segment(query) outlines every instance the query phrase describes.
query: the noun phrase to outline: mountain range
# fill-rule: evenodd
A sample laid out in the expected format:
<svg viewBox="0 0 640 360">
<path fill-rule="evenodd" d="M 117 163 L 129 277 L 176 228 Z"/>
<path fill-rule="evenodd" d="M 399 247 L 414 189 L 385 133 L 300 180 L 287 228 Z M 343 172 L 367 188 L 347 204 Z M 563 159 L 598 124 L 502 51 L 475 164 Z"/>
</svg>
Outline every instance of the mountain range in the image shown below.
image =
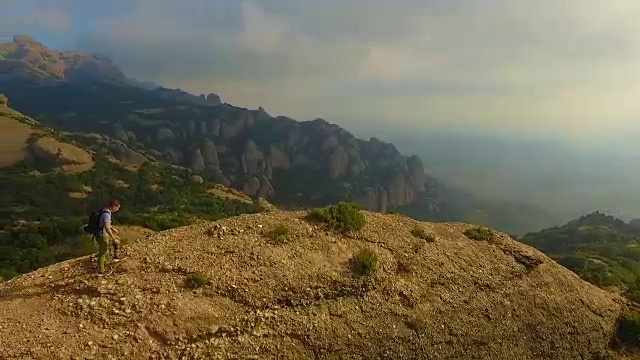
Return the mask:
<svg viewBox="0 0 640 360">
<path fill-rule="evenodd" d="M 368 210 L 382 212 L 396 210 L 424 220 L 460 220 L 474 222 L 519 234 L 554 225 L 555 218 L 543 209 L 502 201 L 479 200 L 440 181 L 417 156 L 404 156 L 391 144 L 376 138 L 361 141 L 342 128 L 323 119 L 301 122 L 282 116 L 273 117 L 262 108 L 251 110 L 223 103 L 217 94 L 193 95 L 181 90 L 141 83 L 129 78 L 107 58 L 81 52 L 66 52 L 51 50 L 29 36 L 14 36 L 13 42 L 0 45 L 0 91 L 8 96 L 12 107 L 44 124 L 66 132 L 91 134 L 96 133 L 107 137 L 106 146 L 110 154 L 119 160 L 127 162 L 161 161 L 182 167 L 205 179 L 238 189 L 253 197 L 264 197 L 283 207 L 316 206 L 343 200 L 358 201 Z"/>
</svg>

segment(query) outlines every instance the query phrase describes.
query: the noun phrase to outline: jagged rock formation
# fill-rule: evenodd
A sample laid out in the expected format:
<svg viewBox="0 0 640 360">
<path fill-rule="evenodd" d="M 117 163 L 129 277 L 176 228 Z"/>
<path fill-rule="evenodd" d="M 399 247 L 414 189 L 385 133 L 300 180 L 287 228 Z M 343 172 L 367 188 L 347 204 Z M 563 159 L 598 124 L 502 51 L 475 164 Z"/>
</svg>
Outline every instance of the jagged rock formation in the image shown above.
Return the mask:
<svg viewBox="0 0 640 360">
<path fill-rule="evenodd" d="M 7 107 L 8 105 L 8 99 L 4 94 L 0 94 L 0 107 Z"/>
<path fill-rule="evenodd" d="M 58 82 L 83 83 L 88 83 L 96 81 L 103 81 L 124 82 L 126 78 L 120 69 L 107 58 L 82 52 L 63 52 L 51 50 L 32 38 L 24 35 L 16 35 L 12 43 L 0 44 L 0 81 L 17 81 L 22 80 L 50 84 Z"/>
<path fill-rule="evenodd" d="M 285 117 L 271 118 L 264 109 L 250 110 L 224 104 L 212 109 L 151 111 L 144 114 L 145 119 L 133 116 L 115 125 L 114 136 L 122 141 L 134 138 L 149 148 L 161 151 L 169 162 L 188 167 L 205 177 L 223 179 L 250 195 L 281 199 L 300 197 L 326 203 L 345 198 L 360 201 L 369 210 L 384 212 L 389 208 L 407 206 L 430 193 L 429 179 L 419 158 L 402 156 L 394 146 L 374 138 L 368 141 L 359 140 L 345 130 L 322 119 L 305 122 L 298 122 Z M 145 120 L 164 124 L 157 128 L 140 127 Z"/>
<path fill-rule="evenodd" d="M 171 358 L 204 359 L 249 358 L 318 359 L 532 359 L 602 359 L 616 330 L 616 320 L 625 307 L 623 298 L 587 283 L 539 252 L 500 233 L 491 242 L 470 240 L 461 233 L 469 226 L 451 223 L 423 224 L 402 216 L 367 213 L 368 222 L 358 237 L 342 237 L 325 231 L 320 225 L 306 222 L 300 213 L 272 212 L 229 219 L 161 232 L 123 249 L 129 258 L 118 265 L 115 275 L 100 279 L 91 274 L 89 257 L 68 261 L 27 274 L 0 285 L 0 298 L 4 301 L 0 317 L 0 348 L 8 359 L 124 358 L 128 359 Z M 353 256 L 367 246 L 377 255 L 378 266 L 370 276 L 357 275 L 352 269 Z M 274 245 L 267 234 L 280 223 L 289 229 L 287 244 Z M 204 288 L 195 291 L 186 286 L 186 275 L 201 272 L 207 283 Z M 436 235 L 436 241 L 428 243 L 409 234 L 416 225 Z"/>
<path fill-rule="evenodd" d="M 356 184 L 353 195 L 370 210 L 385 211 L 389 208 L 411 204 L 428 191 L 428 178 L 422 163 L 416 156 L 404 158 L 394 146 L 374 138 L 367 142 L 357 139 L 344 130 L 321 119 L 300 123 L 287 118 L 271 118 L 263 111 L 255 111 L 222 105 L 216 112 L 217 116 L 207 120 L 192 120 L 173 128 L 173 133 L 189 134 L 185 139 L 206 136 L 204 145 L 190 155 L 189 164 L 193 170 L 202 171 L 208 167 L 219 169 L 234 182 L 235 186 L 253 196 L 278 196 L 283 188 L 297 188 L 296 184 L 279 182 L 289 172 L 304 169 L 314 172 L 316 182 L 337 183 L 345 182 Z M 336 194 L 323 194 L 319 192 L 310 192 L 304 195 L 311 197 L 329 197 Z M 167 127 L 163 132 L 170 133 Z M 320 191 L 319 187 L 312 191 Z M 168 135 L 162 138 L 169 139 Z"/>
<path fill-rule="evenodd" d="M 142 165 L 149 160 L 142 154 L 130 148 L 124 143 L 116 140 L 117 141 L 110 141 L 105 144 L 110 153 L 119 161 L 124 163 L 131 164 Z"/>
<path fill-rule="evenodd" d="M 212 105 L 219 105 L 222 103 L 219 95 L 212 93 L 211 93 L 206 96 L 206 98 L 207 102 Z"/>
</svg>

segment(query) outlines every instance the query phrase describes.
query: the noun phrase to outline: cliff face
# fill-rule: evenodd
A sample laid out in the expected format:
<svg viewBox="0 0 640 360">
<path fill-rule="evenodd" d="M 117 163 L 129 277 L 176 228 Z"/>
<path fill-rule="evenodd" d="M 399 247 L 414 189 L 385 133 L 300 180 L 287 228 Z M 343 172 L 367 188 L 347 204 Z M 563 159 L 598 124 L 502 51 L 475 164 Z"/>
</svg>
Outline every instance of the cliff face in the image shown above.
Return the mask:
<svg viewBox="0 0 640 360">
<path fill-rule="evenodd" d="M 142 143 L 147 147 L 154 148 L 167 154 L 167 160 L 190 168 L 195 172 L 204 176 L 219 171 L 237 188 L 252 196 L 271 197 L 294 192 L 308 198 L 333 198 L 340 196 L 361 202 L 369 210 L 384 212 L 391 207 L 399 207 L 413 203 L 427 190 L 428 180 L 422 162 L 416 156 L 408 157 L 402 156 L 394 146 L 374 138 L 368 141 L 359 140 L 345 130 L 322 119 L 300 123 L 285 117 L 273 118 L 264 112 L 238 108 L 227 105 L 222 105 L 205 112 L 181 111 L 179 115 L 166 111 L 136 116 L 116 129 L 113 136 L 132 133 L 136 139 L 147 139 Z M 153 121 L 165 121 L 163 127 L 154 129 L 138 126 Z M 307 178 L 294 176 L 298 172 L 307 172 Z M 175 117 L 180 121 L 167 121 Z M 341 191 L 337 191 L 341 186 L 346 187 Z"/>
<path fill-rule="evenodd" d="M 127 98 L 131 105 L 125 106 L 118 93 L 122 89 L 102 84 L 97 94 L 83 90 L 81 86 L 62 85 L 58 87 L 25 87 L 33 91 L 25 97 L 26 92 L 10 88 L 18 104 L 26 103 L 31 116 L 44 115 L 49 119 L 64 118 L 62 125 L 74 132 L 79 128 L 91 133 L 104 133 L 114 139 L 113 147 L 120 157 L 132 157 L 119 149 L 133 149 L 142 155 L 189 168 L 194 174 L 241 190 L 254 197 L 264 197 L 282 204 L 305 204 L 320 205 L 341 200 L 359 201 L 368 210 L 381 212 L 411 204 L 433 192 L 431 180 L 425 173 L 424 165 L 416 156 L 404 157 L 393 145 L 374 138 L 367 141 L 358 139 L 347 131 L 322 119 L 300 122 L 284 117 L 272 117 L 263 109 L 251 110 L 224 104 L 213 106 L 206 104 L 197 105 L 188 100 L 186 107 L 180 96 L 172 102 L 161 100 L 162 107 L 151 108 L 135 96 L 150 96 L 158 91 L 141 90 Z M 82 115 L 77 113 L 78 103 L 97 104 Z M 67 91 L 78 91 L 70 96 L 56 96 Z M 50 103 L 55 103 L 55 108 L 48 108 Z"/>
</svg>

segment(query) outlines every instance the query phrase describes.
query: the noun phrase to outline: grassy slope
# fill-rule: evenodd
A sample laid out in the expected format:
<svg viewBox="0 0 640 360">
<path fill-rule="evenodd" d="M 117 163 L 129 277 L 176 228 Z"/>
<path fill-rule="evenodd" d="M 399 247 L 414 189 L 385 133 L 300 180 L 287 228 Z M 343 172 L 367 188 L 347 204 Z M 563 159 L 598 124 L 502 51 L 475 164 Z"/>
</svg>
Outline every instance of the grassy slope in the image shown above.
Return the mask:
<svg viewBox="0 0 640 360">
<path fill-rule="evenodd" d="M 90 249 L 81 242 L 76 240 L 89 211 L 100 206 L 109 199 L 116 198 L 123 202 L 125 208 L 116 218 L 117 223 L 135 225 L 155 230 L 160 230 L 193 223 L 200 220 L 213 220 L 256 210 L 257 206 L 250 202 L 230 200 L 207 192 L 214 184 L 192 182 L 186 169 L 159 163 L 147 163 L 135 171 L 107 159 L 108 153 L 96 143 L 91 149 L 85 147 L 82 151 L 93 154 L 94 167 L 87 171 L 78 173 L 74 172 L 58 171 L 49 163 L 41 161 L 30 162 L 24 161 L 0 168 L 0 181 L 4 191 L 0 199 L 0 277 L 7 278 L 74 256 L 81 255 Z M 27 119 L 38 131 L 46 133 L 57 141 L 67 144 L 66 138 L 53 129 L 43 127 L 32 120 Z M 64 244 L 77 244 L 77 251 L 57 251 Z M 118 186 L 125 182 L 129 187 Z"/>
</svg>

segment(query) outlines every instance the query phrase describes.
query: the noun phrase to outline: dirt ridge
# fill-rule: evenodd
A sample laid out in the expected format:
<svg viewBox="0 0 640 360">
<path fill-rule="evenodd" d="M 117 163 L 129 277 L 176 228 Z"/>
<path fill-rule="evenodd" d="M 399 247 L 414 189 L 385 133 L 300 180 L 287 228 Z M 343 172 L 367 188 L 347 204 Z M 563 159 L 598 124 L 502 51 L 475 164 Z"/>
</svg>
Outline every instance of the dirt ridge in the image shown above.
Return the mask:
<svg viewBox="0 0 640 360">
<path fill-rule="evenodd" d="M 116 274 L 106 278 L 91 276 L 89 258 L 74 259 L 27 274 L 0 285 L 0 345 L 8 359 L 253 359 L 570 359 L 593 358 L 607 350 L 620 314 L 626 304 L 624 299 L 591 285 L 536 250 L 497 232 L 492 242 L 471 240 L 462 234 L 471 225 L 456 223 L 423 223 L 398 215 L 387 215 L 365 212 L 367 224 L 363 230 L 351 236 L 336 235 L 320 225 L 306 221 L 302 212 L 274 212 L 242 216 L 160 232 L 125 248 L 129 259 L 117 265 Z M 356 275 L 350 267 L 353 255 L 365 247 L 377 253 L 378 267 L 371 276 Z M 191 273 L 203 273 L 209 285 L 195 291 L 185 286 L 185 278 Z M 288 241 L 276 244 L 266 234 L 279 223 L 289 228 Z M 409 234 L 416 225 L 436 235 L 436 242 L 427 242 Z"/>
</svg>

